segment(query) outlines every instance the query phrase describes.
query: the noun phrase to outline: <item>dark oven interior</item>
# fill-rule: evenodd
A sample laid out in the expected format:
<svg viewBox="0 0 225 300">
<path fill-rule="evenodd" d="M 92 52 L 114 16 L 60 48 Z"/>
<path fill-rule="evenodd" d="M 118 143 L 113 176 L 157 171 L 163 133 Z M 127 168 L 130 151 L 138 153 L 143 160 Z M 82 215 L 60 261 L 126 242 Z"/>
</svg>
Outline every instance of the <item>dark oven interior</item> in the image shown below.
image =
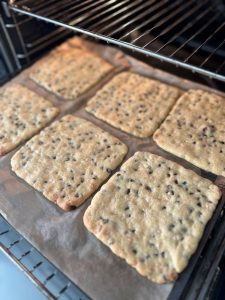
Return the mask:
<svg viewBox="0 0 225 300">
<path fill-rule="evenodd" d="M 79 34 L 83 33 L 90 38 L 96 39 L 100 42 L 107 42 L 123 48 L 124 50 L 148 63 L 182 76 L 199 81 L 223 90 L 223 85 L 219 81 L 224 81 L 225 71 L 225 49 L 224 45 L 225 21 L 224 4 L 222 0 L 192 1 L 185 2 L 180 0 L 172 1 L 143 1 L 139 0 L 131 1 L 60 1 L 39 1 L 23 0 L 13 1 L 10 8 L 8 1 L 2 0 L 0 8 L 1 12 L 0 26 L 2 43 L 1 52 L 1 57 L 4 57 L 5 67 L 10 74 L 17 72 L 32 62 L 55 45 L 74 33 Z"/>
<path fill-rule="evenodd" d="M 96 40 L 100 43 L 107 43 L 121 48 L 127 53 L 151 65 L 190 80 L 199 82 L 225 92 L 225 3 L 221 0 L 191 1 L 175 0 L 151 0 L 147 1 L 139 0 L 108 1 L 104 0 L 92 1 L 94 0 L 77 1 L 67 0 L 63 1 L 51 0 L 22 0 L 12 1 L 0 0 L 0 84 L 4 83 L 31 64 L 46 52 L 74 34 L 81 35 L 87 38 Z M 224 237 L 214 233 L 224 232 L 223 210 L 217 220 L 213 234 L 206 245 L 194 270 L 191 277 L 183 277 L 181 281 L 176 284 L 169 299 L 203 299 L 207 296 L 213 299 L 222 299 L 224 292 L 225 269 L 224 264 Z M 0 232 L 2 237 L 7 230 L 13 230 L 5 223 L 6 229 Z M 9 247 L 4 246 L 6 251 L 10 252 Z M 76 290 L 82 299 L 86 299 Z M 13 244 L 17 240 L 12 240 Z"/>
</svg>

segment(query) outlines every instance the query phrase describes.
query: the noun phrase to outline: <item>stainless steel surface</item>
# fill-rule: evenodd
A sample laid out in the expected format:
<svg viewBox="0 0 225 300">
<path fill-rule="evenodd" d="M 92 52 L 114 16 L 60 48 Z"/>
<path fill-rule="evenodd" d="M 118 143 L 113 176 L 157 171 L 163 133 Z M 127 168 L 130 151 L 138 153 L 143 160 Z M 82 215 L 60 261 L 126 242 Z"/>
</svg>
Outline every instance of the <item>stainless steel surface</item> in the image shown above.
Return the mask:
<svg viewBox="0 0 225 300">
<path fill-rule="evenodd" d="M 12 261 L 16 263 L 19 267 L 33 282 L 36 285 L 40 288 L 49 299 L 72 300 L 85 300 L 89 299 L 64 275 L 52 264 L 45 258 L 29 243 L 0 215 L 0 248 L 9 256 Z"/>
<path fill-rule="evenodd" d="M 23 35 L 20 29 L 20 25 L 19 22 L 17 23 L 16 15 L 13 12 L 12 14 L 12 18 L 14 26 L 15 24 L 15 28 L 21 47 L 21 48 L 23 52 L 24 56 L 26 59 L 26 63 L 29 64 L 30 62 L 30 56 L 29 58 L 28 54 L 25 44 L 25 40 Z M 17 58 L 19 58 L 19 56 L 17 53 Z"/>
<path fill-rule="evenodd" d="M 14 61 L 18 70 L 22 67 L 21 66 L 19 62 L 15 51 L 15 47 L 14 46 L 7 30 L 6 29 L 5 25 L 1 16 L 0 17 L 0 25 L 4 35 L 7 42 L 7 44 L 11 52 L 14 59 Z M 9 54 L 10 53 L 5 53 L 5 61 L 11 73 L 12 72 L 13 74 L 14 68 L 11 61 L 7 58 Z M 1 42 L 2 46 L 1 46 L 3 49 L 4 44 L 5 43 Z M 6 50 L 3 51 L 6 52 Z"/>
<path fill-rule="evenodd" d="M 4 251 L 0 247 L 0 266 L 1 264 L 0 273 L 0 299 L 7 300 L 46 300 L 48 299 L 42 292 L 39 287 L 33 284 L 33 282 L 21 270 Z"/>
<path fill-rule="evenodd" d="M 121 46 L 170 63 L 225 82 L 225 40 L 220 38 L 225 35 L 225 17 L 222 10 L 216 6 L 216 2 L 207 0 L 205 1 L 159 0 L 125 0 L 121 1 L 115 0 L 97 0 L 73 1 L 69 0 L 63 1 L 48 0 L 35 2 L 30 0 L 17 0 L 11 5 L 11 9 L 16 12 L 37 18 L 74 31 L 78 32 Z M 219 42 L 212 43 L 216 37 Z"/>
</svg>

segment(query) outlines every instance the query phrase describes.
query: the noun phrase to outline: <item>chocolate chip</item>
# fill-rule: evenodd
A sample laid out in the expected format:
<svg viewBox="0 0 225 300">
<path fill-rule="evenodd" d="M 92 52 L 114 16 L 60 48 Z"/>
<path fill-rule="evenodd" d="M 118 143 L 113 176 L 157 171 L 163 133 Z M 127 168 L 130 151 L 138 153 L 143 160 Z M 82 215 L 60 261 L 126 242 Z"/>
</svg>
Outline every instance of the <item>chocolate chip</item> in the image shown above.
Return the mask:
<svg viewBox="0 0 225 300">
<path fill-rule="evenodd" d="M 203 214 L 199 211 L 197 213 L 198 218 L 199 217 Z"/>
<path fill-rule="evenodd" d="M 187 232 L 187 228 L 183 227 L 182 227 L 181 231 L 183 232 L 181 233 L 186 233 Z"/>
<path fill-rule="evenodd" d="M 146 190 L 151 192 L 152 190 L 149 186 L 145 185 L 145 188 Z"/>
<path fill-rule="evenodd" d="M 169 224 L 168 229 L 171 230 L 176 226 L 173 224 Z"/>
<path fill-rule="evenodd" d="M 148 168 L 148 173 L 150 176 L 153 172 L 154 171 L 150 168 Z"/>
<path fill-rule="evenodd" d="M 180 120 L 177 120 L 177 125 L 180 129 L 182 126 Z"/>
<path fill-rule="evenodd" d="M 166 193 L 169 195 L 173 195 L 176 193 L 174 193 L 172 185 L 167 185 L 166 189 Z"/>
<path fill-rule="evenodd" d="M 110 220 L 105 218 L 101 217 L 100 216 L 100 220 L 101 220 L 103 224 L 107 224 L 109 221 Z"/>
</svg>

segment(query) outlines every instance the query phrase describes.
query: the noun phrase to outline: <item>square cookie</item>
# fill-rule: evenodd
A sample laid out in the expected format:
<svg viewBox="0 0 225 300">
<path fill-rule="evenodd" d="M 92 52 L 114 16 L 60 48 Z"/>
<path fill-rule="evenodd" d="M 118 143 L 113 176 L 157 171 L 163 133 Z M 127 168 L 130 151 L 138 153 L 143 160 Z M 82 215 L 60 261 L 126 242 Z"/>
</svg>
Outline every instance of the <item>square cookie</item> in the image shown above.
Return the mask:
<svg viewBox="0 0 225 300">
<path fill-rule="evenodd" d="M 58 108 L 54 107 L 51 103 L 40 96 L 34 92 L 19 84 L 13 83 L 11 84 L 0 88 L 0 155 L 3 155 L 7 153 L 17 147 L 20 143 L 34 135 L 36 133 L 54 118 L 59 112 Z"/>
<path fill-rule="evenodd" d="M 59 51 L 52 52 L 42 60 L 36 63 L 34 70 L 30 74 L 30 78 L 40 85 L 47 89 L 49 91 L 67 100 L 74 100 L 86 92 L 103 78 L 107 74 L 111 71 L 114 67 L 103 59 L 95 54 L 82 49 L 68 47 Z"/>
<path fill-rule="evenodd" d="M 183 271 L 192 255 L 195 251 L 201 238 L 208 220 L 210 219 L 217 204 L 221 194 L 218 188 L 208 180 L 202 178 L 193 172 L 173 162 L 158 156 L 145 152 L 138 152 L 123 164 L 119 172 L 115 173 L 94 197 L 91 204 L 84 214 L 84 223 L 88 230 L 94 234 L 117 255 L 123 258 L 142 275 L 157 283 L 164 283 L 176 280 L 179 273 Z"/>
<path fill-rule="evenodd" d="M 100 90 L 96 94 L 87 104 L 86 110 L 98 118 L 122 130 L 135 136 L 143 138 L 151 136 L 165 118 L 173 105 L 180 95 L 181 93 L 177 88 L 159 82 L 130 72 L 123 72 L 115 77 Z"/>
<path fill-rule="evenodd" d="M 160 127 L 155 133 L 153 138 L 160 147 L 180 157 L 205 170 L 220 175 L 225 176 L 225 99 L 218 95 L 200 90 L 190 90 L 183 95 L 178 101 L 169 115 Z"/>
<path fill-rule="evenodd" d="M 11 161 L 12 170 L 20 177 L 37 190 L 41 192 L 47 199 L 55 203 L 65 211 L 78 206 L 84 202 L 103 182 L 122 161 L 127 152 L 127 146 L 111 135 L 86 120 L 78 118 L 72 115 L 67 115 L 55 122 L 33 138 L 20 149 L 13 157 Z"/>
</svg>

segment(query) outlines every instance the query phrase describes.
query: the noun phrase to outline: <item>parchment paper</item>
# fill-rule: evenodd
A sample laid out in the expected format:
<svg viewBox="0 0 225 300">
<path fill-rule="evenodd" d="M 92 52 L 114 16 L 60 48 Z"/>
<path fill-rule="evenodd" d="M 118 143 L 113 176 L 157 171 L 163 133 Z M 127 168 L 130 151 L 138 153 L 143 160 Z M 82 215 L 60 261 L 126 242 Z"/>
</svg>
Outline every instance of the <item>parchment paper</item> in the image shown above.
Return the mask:
<svg viewBox="0 0 225 300">
<path fill-rule="evenodd" d="M 82 219 L 85 210 L 92 200 L 87 200 L 81 207 L 70 212 L 64 212 L 55 205 L 47 200 L 22 180 L 17 177 L 10 169 L 10 159 L 16 150 L 0 159 L 0 212 L 7 220 L 45 256 L 52 262 L 86 293 L 93 299 L 104 300 L 129 300 L 133 299 L 144 300 L 148 299 L 157 300 L 162 300 L 167 298 L 174 284 L 161 285 L 155 284 L 138 274 L 135 269 L 127 265 L 125 261 L 115 256 L 112 252 L 85 229 Z M 91 121 L 119 138 L 129 146 L 129 152 L 126 159 L 138 150 L 148 151 L 161 155 L 177 162 L 201 175 L 219 183 L 223 183 L 225 178 L 219 178 L 203 171 L 187 162 L 172 155 L 157 147 L 151 138 L 143 139 L 136 138 L 112 127 L 85 112 L 84 108 L 87 101 L 103 83 L 95 87 L 75 103 L 71 101 L 63 102 L 57 97 L 37 85 L 27 78 L 28 70 L 19 75 L 16 79 L 55 103 L 61 108 L 61 116 L 68 112 L 75 114 Z M 191 82 L 152 68 L 126 55 L 116 49 L 102 46 L 76 38 L 68 42 L 65 46 L 90 48 L 103 57 L 115 62 L 115 73 L 127 68 L 144 75 L 169 83 L 184 89 L 201 87 L 208 90 L 210 89 Z M 103 81 L 108 81 L 113 74 Z"/>
</svg>

